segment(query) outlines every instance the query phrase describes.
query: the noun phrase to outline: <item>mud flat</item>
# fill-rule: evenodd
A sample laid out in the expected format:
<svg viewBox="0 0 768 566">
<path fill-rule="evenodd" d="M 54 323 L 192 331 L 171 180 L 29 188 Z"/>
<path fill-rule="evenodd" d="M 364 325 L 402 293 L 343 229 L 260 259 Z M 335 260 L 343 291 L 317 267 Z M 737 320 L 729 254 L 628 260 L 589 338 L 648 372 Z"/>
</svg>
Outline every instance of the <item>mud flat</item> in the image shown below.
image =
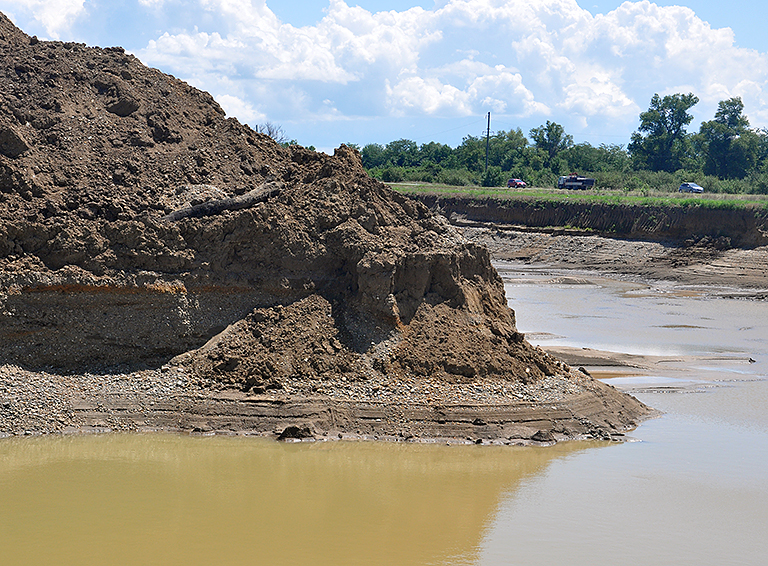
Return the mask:
<svg viewBox="0 0 768 566">
<path fill-rule="evenodd" d="M 729 286 L 734 288 L 733 295 L 759 299 L 768 297 L 768 245 L 751 248 L 731 247 L 721 248 L 714 240 L 705 238 L 694 241 L 654 241 L 603 237 L 586 233 L 568 233 L 563 229 L 540 231 L 501 224 L 458 222 L 457 224 L 467 239 L 487 246 L 494 261 L 519 261 L 559 268 L 580 269 L 635 276 L 651 280 L 668 280 L 687 285 Z"/>
</svg>

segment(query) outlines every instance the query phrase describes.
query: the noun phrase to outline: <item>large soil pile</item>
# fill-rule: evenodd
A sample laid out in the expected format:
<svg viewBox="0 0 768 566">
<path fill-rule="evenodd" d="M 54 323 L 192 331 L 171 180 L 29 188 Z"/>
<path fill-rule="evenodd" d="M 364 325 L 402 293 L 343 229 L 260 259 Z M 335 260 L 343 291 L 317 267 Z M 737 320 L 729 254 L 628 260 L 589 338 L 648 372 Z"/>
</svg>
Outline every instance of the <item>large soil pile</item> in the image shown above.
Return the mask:
<svg viewBox="0 0 768 566">
<path fill-rule="evenodd" d="M 171 362 L 190 371 L 198 385 L 233 388 L 254 395 L 278 391 L 320 395 L 328 383 L 354 384 L 428 378 L 450 384 L 496 381 L 532 384 L 552 376 L 568 377 L 570 369 L 525 342 L 506 303 L 503 286 L 485 248 L 469 242 L 425 206 L 393 192 L 367 176 L 355 151 L 343 146 L 332 157 L 297 147 L 285 147 L 229 118 L 209 95 L 145 65 L 119 48 L 100 49 L 72 43 L 43 42 L 25 35 L 0 14 L 0 361 L 31 370 L 45 369 L 68 373 L 156 367 Z M 608 418 L 613 428 L 629 425 L 646 409 L 622 396 L 617 402 L 621 415 Z M 598 385 L 590 384 L 592 395 L 608 395 Z"/>
</svg>

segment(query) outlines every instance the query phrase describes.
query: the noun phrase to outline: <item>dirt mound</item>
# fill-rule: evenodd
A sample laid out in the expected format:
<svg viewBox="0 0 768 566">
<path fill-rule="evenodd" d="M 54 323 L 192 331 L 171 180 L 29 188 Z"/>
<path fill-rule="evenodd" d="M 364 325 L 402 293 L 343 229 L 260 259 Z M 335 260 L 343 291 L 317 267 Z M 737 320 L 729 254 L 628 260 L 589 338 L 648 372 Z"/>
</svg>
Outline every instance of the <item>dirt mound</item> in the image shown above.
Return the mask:
<svg viewBox="0 0 768 566">
<path fill-rule="evenodd" d="M 432 377 L 452 383 L 499 379 L 511 382 L 533 382 L 565 371 L 560 363 L 525 342 L 506 303 L 503 286 L 485 248 L 468 242 L 442 218 L 431 214 L 425 206 L 393 192 L 366 175 L 357 152 L 342 145 L 331 157 L 296 146 L 285 148 L 226 115 L 209 95 L 145 65 L 119 48 L 100 49 L 74 43 L 44 42 L 26 36 L 0 14 L 0 351 L 0 360 L 30 369 L 49 367 L 71 372 L 110 367 L 157 367 L 170 361 L 193 370 L 197 382 L 236 387 L 253 393 L 292 388 L 311 393 L 322 381 Z"/>
</svg>

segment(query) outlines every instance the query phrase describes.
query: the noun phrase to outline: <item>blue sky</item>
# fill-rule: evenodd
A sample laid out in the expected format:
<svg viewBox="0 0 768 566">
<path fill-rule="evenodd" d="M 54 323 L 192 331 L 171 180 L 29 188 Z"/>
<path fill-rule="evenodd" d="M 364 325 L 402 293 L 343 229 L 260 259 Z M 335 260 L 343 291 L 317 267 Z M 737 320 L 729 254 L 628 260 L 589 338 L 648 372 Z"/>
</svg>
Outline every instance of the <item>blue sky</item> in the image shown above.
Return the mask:
<svg viewBox="0 0 768 566">
<path fill-rule="evenodd" d="M 766 6 L 756 2 L 611 0 L 0 0 L 0 9 L 31 36 L 104 46 L 121 45 L 145 62 L 211 93 L 230 115 L 252 125 L 269 121 L 282 126 L 288 137 L 328 152 L 342 143 L 384 143 L 401 138 L 458 145 L 465 135 L 482 135 L 489 110 L 493 132 L 520 127 L 525 133 L 549 120 L 561 123 L 577 142 L 627 144 L 653 94 L 694 93 L 700 98 L 690 130 L 713 117 L 718 101 L 741 95 L 752 126 L 768 127 L 768 38 L 764 28 Z"/>
</svg>

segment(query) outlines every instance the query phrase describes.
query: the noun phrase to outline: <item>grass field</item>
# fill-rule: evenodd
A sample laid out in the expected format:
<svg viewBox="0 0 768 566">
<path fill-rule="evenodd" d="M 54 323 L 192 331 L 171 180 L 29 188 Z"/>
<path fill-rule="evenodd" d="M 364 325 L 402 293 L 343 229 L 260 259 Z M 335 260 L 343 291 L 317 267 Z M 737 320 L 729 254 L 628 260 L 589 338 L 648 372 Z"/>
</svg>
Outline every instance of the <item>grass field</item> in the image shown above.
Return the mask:
<svg viewBox="0 0 768 566">
<path fill-rule="evenodd" d="M 768 211 L 768 195 L 736 194 L 695 194 L 657 191 L 644 189 L 637 191 L 624 191 L 604 189 L 591 189 L 582 191 L 547 188 L 537 188 L 511 189 L 500 187 L 460 187 L 427 183 L 404 182 L 386 184 L 402 194 L 432 194 L 447 197 L 480 198 L 490 198 L 537 201 L 587 202 L 638 206 L 689 207 L 694 206 L 731 209 L 744 208 L 762 208 Z"/>
</svg>

